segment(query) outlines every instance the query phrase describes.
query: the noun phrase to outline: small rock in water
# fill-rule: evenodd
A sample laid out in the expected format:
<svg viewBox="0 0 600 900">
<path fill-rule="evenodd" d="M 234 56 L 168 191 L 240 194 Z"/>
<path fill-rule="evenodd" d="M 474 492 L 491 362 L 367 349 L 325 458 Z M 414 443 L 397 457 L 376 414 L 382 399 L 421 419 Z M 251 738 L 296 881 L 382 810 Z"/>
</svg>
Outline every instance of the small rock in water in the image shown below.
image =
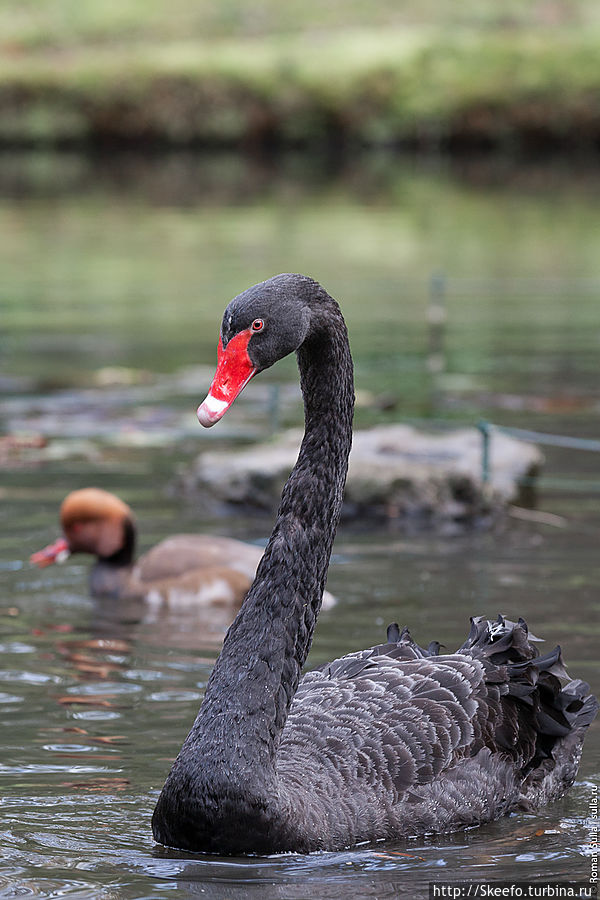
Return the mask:
<svg viewBox="0 0 600 900">
<path fill-rule="evenodd" d="M 521 480 L 535 476 L 544 457 L 535 446 L 498 432 L 492 435 L 489 456 L 489 481 L 483 482 L 481 433 L 475 428 L 463 428 L 441 433 L 427 433 L 406 425 L 391 425 L 355 432 L 349 467 L 342 516 L 347 519 L 368 517 L 398 522 L 409 527 L 446 529 L 450 526 L 485 525 L 519 496 Z M 296 460 L 302 432 L 287 431 L 275 441 L 244 450 L 202 454 L 183 476 L 185 490 L 199 490 L 207 503 L 215 508 L 244 507 L 249 511 L 275 511 L 284 482 Z"/>
</svg>

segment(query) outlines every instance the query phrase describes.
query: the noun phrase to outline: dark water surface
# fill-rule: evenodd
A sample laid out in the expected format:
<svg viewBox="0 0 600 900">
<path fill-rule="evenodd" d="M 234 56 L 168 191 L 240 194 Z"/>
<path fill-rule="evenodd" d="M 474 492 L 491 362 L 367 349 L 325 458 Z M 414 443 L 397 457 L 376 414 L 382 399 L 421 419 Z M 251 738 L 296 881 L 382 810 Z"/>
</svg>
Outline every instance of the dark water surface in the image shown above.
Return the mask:
<svg viewBox="0 0 600 900">
<path fill-rule="evenodd" d="M 344 305 L 356 360 L 359 424 L 415 417 L 472 423 L 480 417 L 541 431 L 600 438 L 600 403 L 597 392 L 600 327 L 597 179 L 583 173 L 472 164 L 459 170 L 369 160 L 340 170 L 290 161 L 273 172 L 265 166 L 193 158 L 99 161 L 31 156 L 5 159 L 0 178 L 0 238 L 6 255 L 0 298 L 3 325 L 0 434 L 34 435 L 33 446 L 0 444 L 0 896 L 275 898 L 426 897 L 429 881 L 588 879 L 591 865 L 591 802 L 600 783 L 600 726 L 591 727 L 578 780 L 566 798 L 535 814 L 521 813 L 467 832 L 339 853 L 248 859 L 195 857 L 154 846 L 149 825 L 152 808 L 169 767 L 197 711 L 217 650 L 200 620 L 132 604 L 94 604 L 88 597 L 85 558 L 40 572 L 27 566 L 28 555 L 56 536 L 58 504 L 67 491 L 93 483 L 121 494 L 137 511 L 143 549 L 173 531 L 210 530 L 263 544 L 271 528 L 269 519 L 206 520 L 191 500 L 171 490 L 175 473 L 205 447 L 268 433 L 273 424 L 272 397 L 279 383 L 279 420 L 297 423 L 300 413 L 292 363 L 254 383 L 220 431 L 200 432 L 193 413 L 208 384 L 221 311 L 228 299 L 244 287 L 277 271 L 305 271 L 320 279 Z M 320 616 L 310 664 L 380 641 L 390 620 L 407 623 L 420 643 L 437 638 L 450 649 L 463 641 L 471 614 L 522 616 L 549 647 L 560 641 L 571 674 L 588 680 L 598 694 L 600 479 L 597 454 L 548 447 L 536 503 L 543 520 L 508 517 L 492 531 L 449 537 L 345 526 L 338 535 L 328 584 L 340 603 Z M 440 295 L 448 315 L 443 335 L 428 324 L 428 311 Z"/>
</svg>

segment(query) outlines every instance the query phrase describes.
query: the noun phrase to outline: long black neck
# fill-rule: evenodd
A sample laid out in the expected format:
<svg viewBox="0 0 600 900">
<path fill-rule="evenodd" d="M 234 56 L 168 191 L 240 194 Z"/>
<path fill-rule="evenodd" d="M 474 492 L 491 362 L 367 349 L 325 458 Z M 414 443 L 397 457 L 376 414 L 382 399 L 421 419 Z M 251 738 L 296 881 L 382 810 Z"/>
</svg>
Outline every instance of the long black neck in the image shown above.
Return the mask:
<svg viewBox="0 0 600 900">
<path fill-rule="evenodd" d="M 320 606 L 335 533 L 339 517 L 351 443 L 354 396 L 352 363 L 345 324 L 337 304 L 324 291 L 312 312 L 310 333 L 297 352 L 305 410 L 305 433 L 296 464 L 284 488 L 276 523 L 250 592 L 227 635 L 210 680 L 202 706 L 182 752 L 192 749 L 200 765 L 214 777 L 216 767 L 229 772 L 229 781 L 267 775 L 274 762 L 277 747 L 310 645 Z"/>
</svg>

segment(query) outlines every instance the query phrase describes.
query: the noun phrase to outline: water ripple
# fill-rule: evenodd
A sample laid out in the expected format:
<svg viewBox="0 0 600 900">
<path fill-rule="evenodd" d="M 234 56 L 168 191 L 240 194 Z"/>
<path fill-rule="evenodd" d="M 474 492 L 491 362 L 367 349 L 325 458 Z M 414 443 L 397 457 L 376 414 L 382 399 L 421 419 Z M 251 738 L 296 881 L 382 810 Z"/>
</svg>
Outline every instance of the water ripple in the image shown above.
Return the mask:
<svg viewBox="0 0 600 900">
<path fill-rule="evenodd" d="M 165 691 L 150 693 L 148 700 L 155 702 L 182 702 L 201 699 L 202 693 L 196 691 L 186 690 L 167 690 Z"/>
<path fill-rule="evenodd" d="M 88 684 L 77 684 L 66 689 L 68 694 L 84 695 L 89 696 L 111 694 L 128 694 L 140 692 L 142 689 L 141 685 L 119 682 L 108 682 L 102 681 Z"/>
<path fill-rule="evenodd" d="M 64 683 L 64 679 L 59 676 L 44 673 L 10 670 L 0 671 L 0 680 L 11 682 L 21 682 L 34 685 L 37 684 L 51 683 L 58 684 Z"/>
<path fill-rule="evenodd" d="M 153 670 L 132 669 L 124 673 L 123 677 L 132 680 L 139 680 L 143 682 L 148 682 L 164 680 L 166 678 L 173 678 L 173 676 L 167 675 L 163 671 Z"/>
<path fill-rule="evenodd" d="M 15 654 L 20 654 L 33 653 L 37 649 L 33 646 L 19 641 L 13 641 L 15 642 L 0 643 L 0 653 Z"/>
<path fill-rule="evenodd" d="M 82 744 L 47 744 L 42 747 L 43 750 L 60 753 L 79 753 L 96 752 L 100 749 L 94 746 Z M 104 752 L 117 752 L 110 748 L 104 748 Z"/>
<path fill-rule="evenodd" d="M 51 764 L 37 764 L 28 764 L 14 765 L 0 764 L 0 776 L 7 776 L 20 775 L 28 773 L 43 774 L 60 774 L 64 773 L 77 774 L 85 774 L 111 772 L 120 772 L 121 769 L 110 768 L 106 766 L 87 766 Z"/>
<path fill-rule="evenodd" d="M 105 721 L 114 719 L 118 719 L 122 717 L 122 713 L 114 711 L 104 710 L 85 710 L 81 711 L 76 711 L 71 713 L 73 719 L 93 721 Z"/>
</svg>

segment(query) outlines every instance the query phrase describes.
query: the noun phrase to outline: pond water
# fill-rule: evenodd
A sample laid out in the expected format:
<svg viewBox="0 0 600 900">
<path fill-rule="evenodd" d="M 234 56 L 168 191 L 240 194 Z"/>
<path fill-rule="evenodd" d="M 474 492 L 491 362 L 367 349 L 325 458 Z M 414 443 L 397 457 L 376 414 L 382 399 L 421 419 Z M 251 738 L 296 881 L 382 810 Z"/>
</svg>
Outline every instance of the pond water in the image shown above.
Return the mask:
<svg viewBox="0 0 600 900">
<path fill-rule="evenodd" d="M 198 621 L 133 605 L 95 604 L 87 594 L 88 560 L 77 557 L 62 567 L 33 571 L 26 559 L 56 535 L 58 505 L 68 490 L 94 484 L 116 492 L 136 508 L 143 549 L 175 531 L 208 530 L 264 544 L 270 519 L 208 519 L 174 487 L 177 472 L 206 446 L 228 446 L 301 419 L 293 363 L 283 364 L 254 383 L 218 429 L 200 431 L 193 412 L 208 385 L 222 308 L 241 289 L 278 271 L 304 271 L 318 278 L 340 300 L 348 321 L 356 366 L 359 425 L 417 418 L 440 423 L 490 421 L 562 434 L 600 439 L 600 404 L 597 387 L 600 344 L 599 177 L 583 167 L 520 166 L 489 160 L 460 164 L 367 158 L 349 163 L 289 158 L 275 163 L 195 157 L 89 159 L 66 155 L 6 155 L 0 168 L 0 238 L 4 252 L 1 292 L 0 545 L 0 897 L 186 898 L 427 897 L 431 881 L 588 879 L 591 865 L 591 802 L 600 783 L 600 726 L 590 728 L 577 783 L 564 799 L 534 814 L 516 814 L 476 830 L 331 854 L 232 859 L 176 854 L 152 843 L 150 815 L 166 773 L 197 711 L 219 644 Z M 339 603 L 320 617 L 309 665 L 381 640 L 389 621 L 406 623 L 421 644 L 437 637 L 450 649 L 463 641 L 472 614 L 522 616 L 549 647 L 560 641 L 571 675 L 585 678 L 599 694 L 598 647 L 600 636 L 600 479 L 598 454 L 550 447 L 535 499 L 537 516 L 517 509 L 492 531 L 446 536 L 344 526 L 338 534 L 328 583 Z M 431 325 L 432 309 L 445 310 L 445 326 Z M 7 442 L 8 433 L 29 439 Z"/>
</svg>

